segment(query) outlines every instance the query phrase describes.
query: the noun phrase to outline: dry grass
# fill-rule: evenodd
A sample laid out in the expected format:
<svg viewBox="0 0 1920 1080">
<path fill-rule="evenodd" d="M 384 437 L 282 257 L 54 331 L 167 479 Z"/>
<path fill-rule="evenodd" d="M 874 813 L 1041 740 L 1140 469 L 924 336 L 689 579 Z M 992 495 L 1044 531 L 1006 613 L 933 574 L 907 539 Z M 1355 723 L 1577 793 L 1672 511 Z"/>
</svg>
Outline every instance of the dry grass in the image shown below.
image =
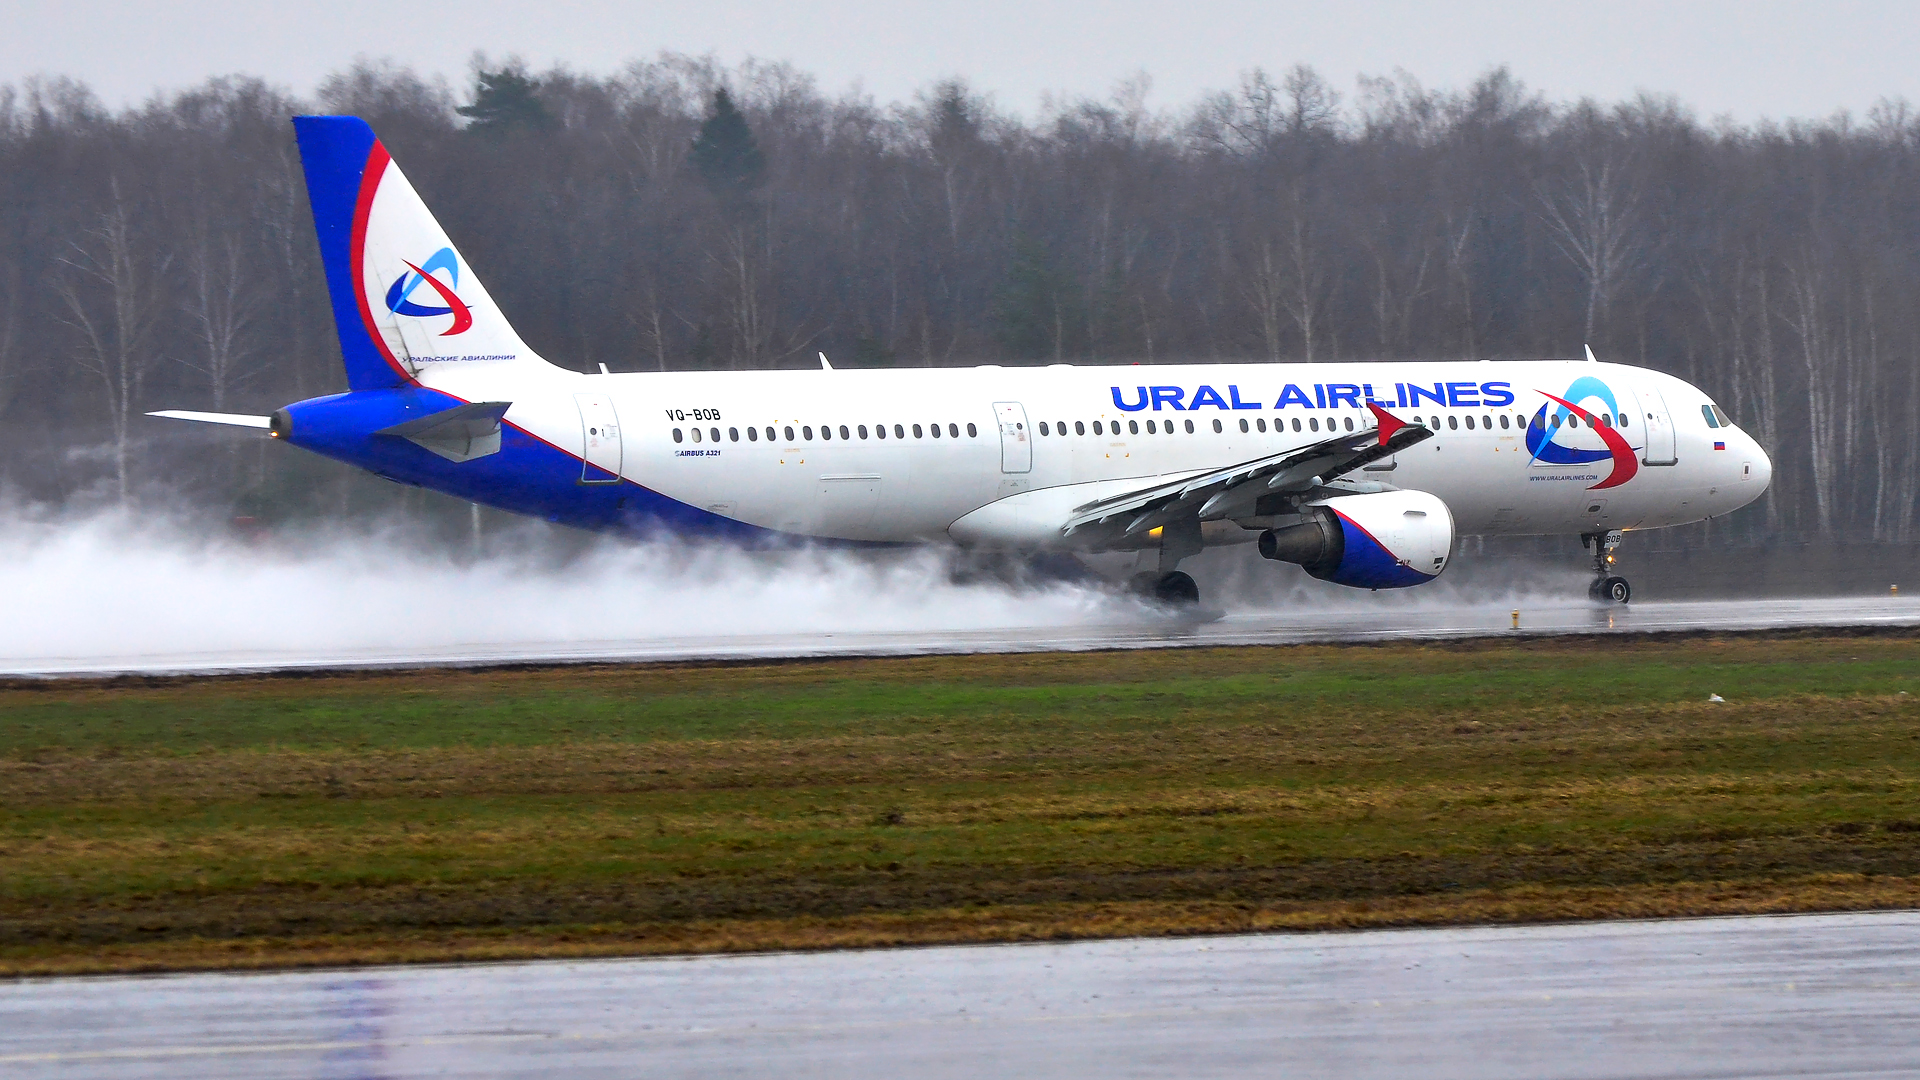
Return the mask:
<svg viewBox="0 0 1920 1080">
<path fill-rule="evenodd" d="M 1912 636 L 1873 636 L 1202 650 L 1174 653 L 110 682 L 0 687 L 0 974 L 684 952 L 1913 906 L 1920 883 L 1920 666 Z"/>
</svg>

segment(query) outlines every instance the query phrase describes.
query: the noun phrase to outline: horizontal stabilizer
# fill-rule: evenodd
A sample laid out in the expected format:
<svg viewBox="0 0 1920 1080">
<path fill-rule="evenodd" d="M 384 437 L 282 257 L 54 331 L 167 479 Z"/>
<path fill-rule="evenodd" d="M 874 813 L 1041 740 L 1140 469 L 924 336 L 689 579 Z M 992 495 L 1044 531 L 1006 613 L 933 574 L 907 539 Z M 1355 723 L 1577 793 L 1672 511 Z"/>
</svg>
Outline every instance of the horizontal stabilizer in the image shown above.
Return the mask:
<svg viewBox="0 0 1920 1080">
<path fill-rule="evenodd" d="M 266 416 L 175 410 L 165 410 L 146 413 L 150 416 L 258 429 L 265 430 L 270 428 L 270 418 Z"/>
<path fill-rule="evenodd" d="M 498 453 L 501 445 L 501 418 L 511 406 L 511 402 L 473 402 L 379 430 L 374 434 L 403 438 L 447 460 L 458 463 Z"/>
</svg>

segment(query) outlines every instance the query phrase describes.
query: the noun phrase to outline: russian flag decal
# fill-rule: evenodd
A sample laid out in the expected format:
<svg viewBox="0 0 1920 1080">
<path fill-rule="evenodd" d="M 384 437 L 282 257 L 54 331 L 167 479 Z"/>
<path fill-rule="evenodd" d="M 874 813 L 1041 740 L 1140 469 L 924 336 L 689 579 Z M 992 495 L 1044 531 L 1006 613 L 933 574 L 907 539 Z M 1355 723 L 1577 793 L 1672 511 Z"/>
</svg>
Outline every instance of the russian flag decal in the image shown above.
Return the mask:
<svg viewBox="0 0 1920 1080">
<path fill-rule="evenodd" d="M 1726 444 L 1722 441 L 1716 441 L 1713 445 L 1713 449 L 1717 451 L 1724 451 L 1726 448 Z"/>
</svg>

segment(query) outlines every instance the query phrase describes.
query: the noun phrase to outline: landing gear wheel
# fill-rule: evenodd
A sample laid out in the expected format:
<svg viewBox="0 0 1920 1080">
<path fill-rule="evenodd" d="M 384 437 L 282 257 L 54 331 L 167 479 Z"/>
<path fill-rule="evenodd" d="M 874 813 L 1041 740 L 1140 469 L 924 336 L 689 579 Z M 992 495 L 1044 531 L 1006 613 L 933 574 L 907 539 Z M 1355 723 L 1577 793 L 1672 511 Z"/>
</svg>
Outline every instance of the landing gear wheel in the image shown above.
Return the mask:
<svg viewBox="0 0 1920 1080">
<path fill-rule="evenodd" d="M 1630 602 L 1631 590 L 1629 582 L 1622 576 L 1609 576 L 1594 584 L 1598 598 L 1615 603 L 1624 604 Z"/>
<path fill-rule="evenodd" d="M 1174 606 L 1193 606 L 1198 604 L 1200 597 L 1196 582 L 1185 572 L 1173 571 L 1160 576 L 1153 583 L 1151 594 L 1153 598 L 1161 603 Z"/>
</svg>

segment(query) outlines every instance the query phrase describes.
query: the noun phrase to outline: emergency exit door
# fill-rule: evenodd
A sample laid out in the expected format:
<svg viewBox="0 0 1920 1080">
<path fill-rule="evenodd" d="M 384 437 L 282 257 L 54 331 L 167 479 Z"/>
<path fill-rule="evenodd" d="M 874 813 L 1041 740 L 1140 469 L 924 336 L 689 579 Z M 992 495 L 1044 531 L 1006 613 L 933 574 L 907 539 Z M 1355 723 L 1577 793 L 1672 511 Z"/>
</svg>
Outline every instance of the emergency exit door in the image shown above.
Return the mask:
<svg viewBox="0 0 1920 1080">
<path fill-rule="evenodd" d="M 1646 444 L 1642 460 L 1644 464 L 1652 466 L 1677 464 L 1676 435 L 1670 413 L 1659 388 L 1655 386 L 1641 386 L 1637 394 L 1644 416 L 1644 433 Z"/>
<path fill-rule="evenodd" d="M 1023 405 L 1015 402 L 999 402 L 994 404 L 1001 440 L 1003 473 L 1014 474 L 1030 473 L 1032 467 L 1032 433 L 1028 424 Z"/>
<path fill-rule="evenodd" d="M 602 394 L 575 394 L 576 403 L 582 420 L 584 447 L 581 483 L 618 483 L 622 464 L 622 442 L 618 418 L 610 398 Z"/>
</svg>

